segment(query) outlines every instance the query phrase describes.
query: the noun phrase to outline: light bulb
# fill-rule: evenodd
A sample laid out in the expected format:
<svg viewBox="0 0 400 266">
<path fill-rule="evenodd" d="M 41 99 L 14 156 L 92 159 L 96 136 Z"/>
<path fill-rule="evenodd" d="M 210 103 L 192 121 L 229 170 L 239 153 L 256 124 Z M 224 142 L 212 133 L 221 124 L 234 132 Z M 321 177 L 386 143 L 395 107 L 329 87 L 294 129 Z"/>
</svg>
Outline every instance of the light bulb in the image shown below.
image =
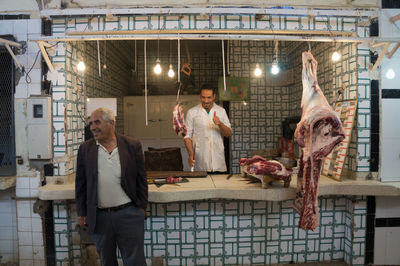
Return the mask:
<svg viewBox="0 0 400 266">
<path fill-rule="evenodd" d="M 341 56 L 336 50 L 332 55 L 332 61 L 336 62 L 340 60 Z"/>
<path fill-rule="evenodd" d="M 171 64 L 169 67 L 168 75 L 171 79 L 172 78 L 175 76 L 175 71 L 174 73 L 173 67 Z"/>
<path fill-rule="evenodd" d="M 385 75 L 387 79 L 394 79 L 395 77 L 395 73 L 393 69 L 392 68 L 388 69 L 388 70 Z"/>
<path fill-rule="evenodd" d="M 272 63 L 271 69 L 271 73 L 274 75 L 278 74 L 280 70 L 278 63 L 275 61 Z"/>
<path fill-rule="evenodd" d="M 259 64 L 256 64 L 256 67 L 254 71 L 254 75 L 257 77 L 260 77 L 262 73 L 261 69 L 260 68 Z"/>
<path fill-rule="evenodd" d="M 157 57 L 155 68 L 154 66 L 154 73 L 158 75 L 161 74 L 162 70 L 160 63 L 160 61 Z"/>
<path fill-rule="evenodd" d="M 86 67 L 85 66 L 84 62 L 82 60 L 78 63 L 77 67 L 78 71 L 84 71 Z"/>
<path fill-rule="evenodd" d="M 243 105 L 246 106 L 247 106 L 247 102 L 245 101 L 243 101 Z"/>
</svg>

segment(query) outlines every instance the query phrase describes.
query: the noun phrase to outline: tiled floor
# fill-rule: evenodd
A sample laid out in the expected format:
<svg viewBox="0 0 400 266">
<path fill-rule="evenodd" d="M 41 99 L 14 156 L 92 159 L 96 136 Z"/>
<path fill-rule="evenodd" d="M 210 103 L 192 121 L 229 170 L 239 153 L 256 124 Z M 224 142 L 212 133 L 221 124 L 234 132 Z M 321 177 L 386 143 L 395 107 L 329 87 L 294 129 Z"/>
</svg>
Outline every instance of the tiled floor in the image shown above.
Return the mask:
<svg viewBox="0 0 400 266">
<path fill-rule="evenodd" d="M 347 266 L 348 264 L 342 261 L 340 262 L 319 262 L 311 263 L 293 264 L 275 264 L 272 266 L 291 266 L 295 265 L 302 266 L 336 266 Z M 271 266 L 270 264 L 269 266 Z"/>
</svg>

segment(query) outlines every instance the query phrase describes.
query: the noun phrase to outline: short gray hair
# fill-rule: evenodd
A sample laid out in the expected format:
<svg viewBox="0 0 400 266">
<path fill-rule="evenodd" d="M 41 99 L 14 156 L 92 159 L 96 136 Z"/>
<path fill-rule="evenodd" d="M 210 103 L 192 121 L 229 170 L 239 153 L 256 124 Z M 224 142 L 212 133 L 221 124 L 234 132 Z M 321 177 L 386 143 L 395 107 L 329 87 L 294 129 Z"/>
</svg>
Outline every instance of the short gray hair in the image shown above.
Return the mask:
<svg viewBox="0 0 400 266">
<path fill-rule="evenodd" d="M 113 110 L 110 109 L 105 107 L 101 107 L 96 109 L 91 113 L 98 112 L 100 112 L 102 116 L 102 119 L 107 122 L 114 121 L 115 123 L 115 115 L 113 111 Z"/>
</svg>

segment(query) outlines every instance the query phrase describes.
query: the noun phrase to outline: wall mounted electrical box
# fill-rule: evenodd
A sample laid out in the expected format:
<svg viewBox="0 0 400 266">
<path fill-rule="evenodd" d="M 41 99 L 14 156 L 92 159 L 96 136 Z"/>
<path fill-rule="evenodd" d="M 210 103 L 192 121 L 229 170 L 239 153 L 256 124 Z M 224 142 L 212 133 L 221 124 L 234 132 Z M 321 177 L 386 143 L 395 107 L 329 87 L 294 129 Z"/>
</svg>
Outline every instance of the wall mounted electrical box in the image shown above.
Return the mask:
<svg viewBox="0 0 400 266">
<path fill-rule="evenodd" d="M 52 159 L 52 146 L 53 140 L 52 131 L 51 108 L 51 97 L 32 97 L 27 99 L 28 128 L 28 149 L 29 159 Z"/>
</svg>

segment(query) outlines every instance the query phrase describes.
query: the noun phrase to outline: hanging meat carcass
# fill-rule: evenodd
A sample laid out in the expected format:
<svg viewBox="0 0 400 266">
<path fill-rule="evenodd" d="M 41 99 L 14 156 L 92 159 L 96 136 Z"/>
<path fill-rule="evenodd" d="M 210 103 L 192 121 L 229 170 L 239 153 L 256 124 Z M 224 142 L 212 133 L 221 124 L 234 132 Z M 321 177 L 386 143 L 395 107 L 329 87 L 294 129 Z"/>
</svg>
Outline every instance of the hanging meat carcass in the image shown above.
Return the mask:
<svg viewBox="0 0 400 266">
<path fill-rule="evenodd" d="M 323 159 L 331 152 L 334 147 L 342 141 L 345 137 L 341 122 L 339 118 L 327 101 L 322 92 L 317 82 L 317 62 L 310 52 L 303 52 L 302 57 L 303 68 L 302 73 L 303 91 L 301 104 L 302 114 L 301 120 L 298 124 L 294 135 L 301 149 L 300 162 L 297 184 L 296 196 L 294 209 L 300 214 L 299 227 L 305 230 L 313 230 L 319 225 L 318 216 L 318 182 Z"/>
<path fill-rule="evenodd" d="M 182 108 L 178 103 L 174 108 L 173 113 L 173 126 L 174 130 L 178 136 L 182 136 L 182 137 L 186 136 L 187 132 L 187 130 L 184 121 L 184 114 Z"/>
</svg>

